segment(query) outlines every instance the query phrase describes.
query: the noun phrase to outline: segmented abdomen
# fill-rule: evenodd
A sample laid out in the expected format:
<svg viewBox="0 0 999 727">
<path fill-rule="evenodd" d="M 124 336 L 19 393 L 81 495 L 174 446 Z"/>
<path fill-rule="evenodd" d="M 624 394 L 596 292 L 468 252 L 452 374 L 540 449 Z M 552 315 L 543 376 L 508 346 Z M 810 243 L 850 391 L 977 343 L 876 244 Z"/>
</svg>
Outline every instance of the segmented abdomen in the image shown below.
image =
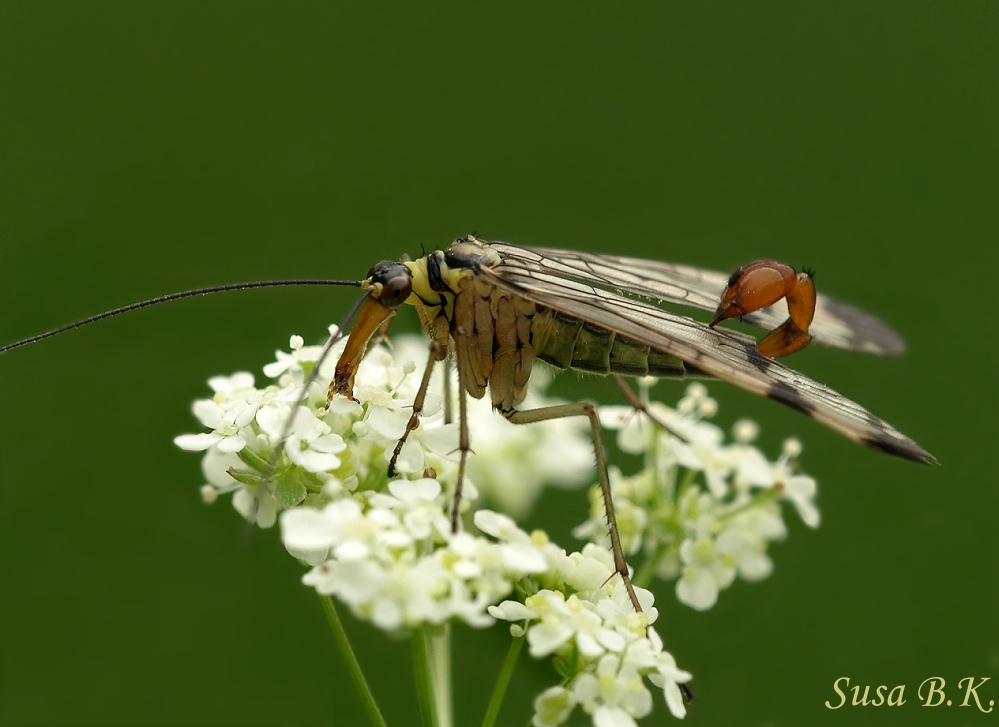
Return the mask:
<svg viewBox="0 0 999 727">
<path fill-rule="evenodd" d="M 571 368 L 603 375 L 614 374 L 629 376 L 652 376 L 660 378 L 681 378 L 688 373 L 683 361 L 673 356 L 657 351 L 608 329 L 588 323 L 561 312 L 543 308 L 535 313 L 532 329 L 536 358 L 559 368 Z"/>
</svg>

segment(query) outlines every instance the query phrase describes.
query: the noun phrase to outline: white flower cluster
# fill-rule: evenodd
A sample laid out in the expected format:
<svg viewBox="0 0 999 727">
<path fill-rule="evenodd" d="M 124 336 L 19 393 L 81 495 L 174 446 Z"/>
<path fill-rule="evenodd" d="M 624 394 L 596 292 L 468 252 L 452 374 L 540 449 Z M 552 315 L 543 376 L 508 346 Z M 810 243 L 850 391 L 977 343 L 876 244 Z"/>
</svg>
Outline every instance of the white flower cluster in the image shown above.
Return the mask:
<svg viewBox="0 0 999 727">
<path fill-rule="evenodd" d="M 797 440 L 786 440 L 782 455 L 772 463 L 751 443 L 759 433 L 756 424 L 743 419 L 733 427 L 734 442 L 725 444 L 723 430 L 706 420 L 717 412 L 717 405 L 700 382 L 691 384 L 675 409 L 648 400 L 648 389 L 655 380 L 641 380 L 641 396 L 654 420 L 630 407 L 609 406 L 599 408 L 602 425 L 618 431 L 617 442 L 623 451 L 644 456 L 643 469 L 627 477 L 614 467 L 610 474 L 621 540 L 628 556 L 644 554 L 635 582 L 646 586 L 654 576 L 669 580 L 677 578 L 676 589 L 678 600 L 700 611 L 715 605 L 719 592 L 731 585 L 737 575 L 752 582 L 768 577 L 774 566 L 766 551 L 769 543 L 786 536 L 780 501 L 790 501 L 808 527 L 818 527 L 820 517 L 813 501 L 817 490 L 814 478 L 795 473 L 801 446 Z M 603 503 L 599 488 L 590 489 L 591 517 L 573 532 L 578 537 L 607 542 Z"/>
<path fill-rule="evenodd" d="M 590 715 L 596 727 L 633 727 L 636 719 L 650 714 L 654 702 L 644 678 L 662 690 L 671 713 L 680 719 L 687 713 L 680 685 L 690 681 L 691 674 L 678 668 L 672 655 L 664 650 L 661 639 L 651 626 L 658 617 L 652 593 L 639 587 L 635 590 L 644 611 L 636 613 L 622 580 L 614 574 L 612 553 L 602 547 L 588 543 L 581 552 L 568 553 L 550 543 L 541 546 L 550 568 L 517 584 L 520 601 L 509 600 L 488 609 L 491 616 L 513 622 L 510 633 L 515 637 L 525 636 L 531 655 L 539 659 L 551 655 L 557 672 L 562 677 L 561 684 L 546 689 L 535 701 L 534 724 L 538 727 L 553 727 L 566 721 L 577 705 Z"/>
<path fill-rule="evenodd" d="M 264 374 L 277 383 L 256 389 L 253 374 L 244 372 L 208 380 L 216 395 L 194 403 L 194 414 L 211 432 L 178 436 L 174 442 L 183 449 L 206 452 L 202 465 L 207 484 L 201 488 L 205 502 L 214 502 L 220 494 L 234 492 L 233 505 L 249 521 L 265 528 L 275 525 L 279 511 L 300 505 L 322 507 L 348 492 L 385 491 L 388 483 L 387 463 L 408 422 L 428 352 L 427 340 L 416 336 L 399 336 L 392 351 L 379 344 L 362 361 L 355 378 L 355 402 L 337 396 L 328 411 L 324 410 L 326 389 L 344 342 L 338 343 L 325 361 L 302 406 L 296 410 L 286 441 L 280 441 L 305 382 L 321 354 L 322 346 L 305 346 L 301 336 L 292 336 L 289 353 L 277 350 L 277 360 L 264 367 Z M 485 500 L 520 515 L 531 506 L 547 483 L 580 487 L 591 477 L 593 457 L 585 426 L 570 420 L 554 421 L 520 428 L 493 414 L 486 401 L 469 401 L 471 435 L 477 455 L 470 458 L 465 486 L 466 500 L 481 492 Z M 406 479 L 433 472 L 441 482 L 453 484 L 457 466 L 458 424 L 443 424 L 443 377 L 434 377 L 417 427 L 409 436 L 396 463 L 396 471 Z M 528 400 L 531 407 L 551 403 L 541 395 L 545 377 L 533 377 Z"/>
<path fill-rule="evenodd" d="M 358 616 L 389 632 L 403 631 L 456 618 L 478 628 L 509 620 L 514 638 L 524 638 L 534 658 L 551 657 L 561 680 L 536 698 L 534 724 L 541 727 L 562 724 L 578 705 L 598 727 L 628 727 L 653 709 L 649 683 L 661 688 L 670 711 L 679 718 L 686 714 L 681 686 L 692 677 L 676 665 L 652 626 L 658 616 L 649 590 L 636 589 L 644 611 L 636 614 L 606 546 L 606 520 L 598 487 L 591 490 L 592 516 L 576 532 L 595 541 L 569 555 L 541 532 L 525 533 L 506 515 L 483 509 L 473 515 L 478 534 L 451 531 L 448 513 L 457 469 L 458 427 L 444 422 L 443 377 L 435 378 L 420 418 L 398 456 L 395 479 L 388 479 L 387 465 L 408 424 L 427 353 L 425 340 L 401 336 L 391 349 L 379 344 L 363 360 L 355 377 L 354 402 L 339 396 L 325 409 L 326 389 L 343 343 L 334 348 L 299 407 L 295 406 L 323 348 L 295 338 L 263 372 L 276 382 L 259 390 L 248 372 L 209 380 L 215 397 L 194 403 L 194 413 L 210 432 L 176 437 L 180 448 L 205 452 L 203 497 L 208 503 L 231 491 L 235 508 L 249 521 L 268 528 L 280 519 L 283 543 L 292 555 L 312 567 L 302 580 L 322 594 L 336 596 Z M 653 421 L 627 407 L 601 407 L 603 426 L 617 430 L 621 449 L 644 456 L 644 469 L 627 477 L 614 468 L 611 473 L 621 535 L 628 555 L 645 554 L 635 582 L 644 586 L 654 575 L 676 579 L 679 600 L 699 609 L 709 608 L 737 574 L 754 581 L 771 573 L 767 544 L 785 534 L 779 501 L 792 501 L 807 525 L 818 526 L 814 479 L 794 474 L 800 446 L 789 441 L 777 462 L 769 462 L 752 444 L 756 426 L 744 421 L 736 426 L 734 443 L 724 444 L 722 431 L 705 420 L 717 410 L 703 386 L 694 384 L 675 409 L 649 403 Z M 585 422 L 578 418 L 518 427 L 491 413 L 487 402 L 471 401 L 469 421 L 475 454 L 470 458 L 463 510 L 479 497 L 517 516 L 530 507 L 545 484 L 577 485 L 592 477 L 592 447 Z M 541 395 L 547 378 L 535 371 L 526 408 L 551 403 Z M 647 402 L 649 383 L 643 383 L 640 394 Z"/>
</svg>

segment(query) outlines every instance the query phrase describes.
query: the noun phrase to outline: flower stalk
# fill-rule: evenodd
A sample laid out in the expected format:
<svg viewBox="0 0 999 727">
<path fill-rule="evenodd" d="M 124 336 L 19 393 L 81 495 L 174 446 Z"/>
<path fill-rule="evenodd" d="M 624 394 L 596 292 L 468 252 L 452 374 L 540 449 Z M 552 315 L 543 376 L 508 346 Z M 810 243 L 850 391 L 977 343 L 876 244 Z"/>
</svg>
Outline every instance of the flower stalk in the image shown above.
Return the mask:
<svg viewBox="0 0 999 727">
<path fill-rule="evenodd" d="M 372 727 L 387 727 L 384 719 L 351 645 L 332 599 L 328 596 L 319 595 L 320 601 L 335 641 L 347 668 L 352 681 L 365 709 Z"/>
<path fill-rule="evenodd" d="M 481 727 L 492 727 L 495 723 L 503 703 L 506 691 L 514 671 L 521 651 L 526 640 L 526 635 L 520 635 L 512 640 L 491 695 Z"/>
</svg>

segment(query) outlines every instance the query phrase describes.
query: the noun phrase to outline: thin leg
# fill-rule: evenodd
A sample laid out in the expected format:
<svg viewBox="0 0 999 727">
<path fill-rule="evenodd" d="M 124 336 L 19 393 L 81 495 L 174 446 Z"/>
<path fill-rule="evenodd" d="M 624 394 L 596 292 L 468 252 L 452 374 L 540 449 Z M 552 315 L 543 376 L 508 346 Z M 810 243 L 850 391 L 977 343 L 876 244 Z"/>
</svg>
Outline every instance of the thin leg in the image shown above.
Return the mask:
<svg viewBox="0 0 999 727">
<path fill-rule="evenodd" d="M 443 376 L 444 376 L 442 389 L 444 397 L 443 412 L 444 410 L 444 423 L 449 424 L 453 421 L 451 381 L 450 372 L 450 357 L 445 357 L 442 362 Z"/>
<path fill-rule="evenodd" d="M 648 407 L 638 396 L 623 377 L 619 375 L 614 375 L 614 379 L 630 405 L 647 416 L 649 420 L 673 436 L 682 441 L 689 443 L 689 439 L 681 434 L 661 420 L 652 414 Z"/>
<path fill-rule="evenodd" d="M 459 509 L 468 454 L 470 450 L 470 441 L 468 428 L 467 405 L 467 393 L 465 387 L 465 367 L 460 359 L 457 364 L 459 397 L 459 443 L 460 459 L 451 512 L 451 527 L 452 533 L 458 533 Z M 455 347 L 457 357 L 461 358 L 464 348 L 460 345 Z"/>
<path fill-rule="evenodd" d="M 427 364 L 418 390 L 412 406 L 413 411 L 404 433 L 397 443 L 388 466 L 388 474 L 390 478 L 395 476 L 397 460 L 410 433 L 419 426 L 419 416 L 423 409 L 428 388 L 435 363 L 439 360 L 442 349 L 441 344 L 432 340 Z"/>
<path fill-rule="evenodd" d="M 595 406 L 589 402 L 579 402 L 568 404 L 558 405 L 523 411 L 515 410 L 501 412 L 510 421 L 515 424 L 524 424 L 575 416 L 586 416 L 590 421 L 593 437 L 599 478 L 609 530 L 616 572 L 620 575 L 625 584 L 630 599 L 637 612 L 641 613 L 642 609 L 632 584 L 617 525 L 608 475 L 606 458 L 599 419 Z"/>
</svg>

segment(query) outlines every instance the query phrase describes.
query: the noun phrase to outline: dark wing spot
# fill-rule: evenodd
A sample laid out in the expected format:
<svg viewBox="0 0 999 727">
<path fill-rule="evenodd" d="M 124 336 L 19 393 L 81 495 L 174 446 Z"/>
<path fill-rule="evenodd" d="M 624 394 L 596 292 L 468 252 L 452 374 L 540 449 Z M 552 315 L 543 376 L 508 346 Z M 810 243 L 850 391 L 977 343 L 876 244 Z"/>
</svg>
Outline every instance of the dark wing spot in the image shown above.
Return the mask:
<svg viewBox="0 0 999 727">
<path fill-rule="evenodd" d="M 801 395 L 790 386 L 782 382 L 774 382 L 767 394 L 768 397 L 805 415 L 811 417 L 815 409 L 814 405 L 802 398 Z"/>
<path fill-rule="evenodd" d="M 773 360 L 762 354 L 760 354 L 754 345 L 746 343 L 744 349 L 748 362 L 758 369 L 761 373 L 766 374 L 773 367 Z"/>
<path fill-rule="evenodd" d="M 882 452 L 900 457 L 908 460 L 927 465 L 938 464 L 937 460 L 932 456 L 917 446 L 913 447 L 914 442 L 909 445 L 890 440 L 881 440 L 870 438 L 865 438 L 860 442 L 864 445 Z"/>
</svg>

